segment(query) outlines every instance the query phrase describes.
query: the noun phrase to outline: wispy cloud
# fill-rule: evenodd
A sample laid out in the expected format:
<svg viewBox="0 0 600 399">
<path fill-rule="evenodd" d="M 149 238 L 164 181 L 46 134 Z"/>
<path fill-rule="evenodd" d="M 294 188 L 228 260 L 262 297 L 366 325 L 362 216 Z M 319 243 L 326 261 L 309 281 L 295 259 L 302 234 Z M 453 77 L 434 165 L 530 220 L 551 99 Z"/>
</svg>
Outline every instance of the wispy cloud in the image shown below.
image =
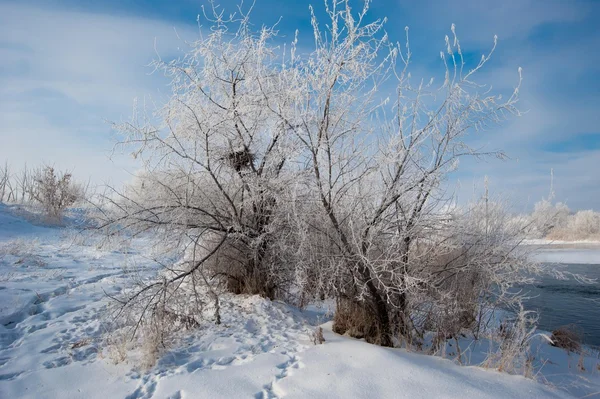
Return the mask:
<svg viewBox="0 0 600 399">
<path fill-rule="evenodd" d="M 169 93 L 164 80 L 158 75 L 150 75 L 151 69 L 147 66 L 158 50 L 163 56 L 175 55 L 179 46 L 185 47 L 184 38 L 194 38 L 194 26 L 177 25 L 177 35 L 173 24 L 156 20 L 67 11 L 57 11 L 31 6 L 0 4 L 0 60 L 0 132 L 2 139 L 0 158 L 18 167 L 25 162 L 32 164 L 48 162 L 64 168 L 75 169 L 80 175 L 98 180 L 109 178 L 121 180 L 128 174 L 122 168 L 131 169 L 136 165 L 121 156 L 115 163 L 108 162 L 107 155 L 112 147 L 110 129 L 105 120 L 116 120 L 127 117 L 134 98 L 151 95 L 157 97 Z"/>
</svg>

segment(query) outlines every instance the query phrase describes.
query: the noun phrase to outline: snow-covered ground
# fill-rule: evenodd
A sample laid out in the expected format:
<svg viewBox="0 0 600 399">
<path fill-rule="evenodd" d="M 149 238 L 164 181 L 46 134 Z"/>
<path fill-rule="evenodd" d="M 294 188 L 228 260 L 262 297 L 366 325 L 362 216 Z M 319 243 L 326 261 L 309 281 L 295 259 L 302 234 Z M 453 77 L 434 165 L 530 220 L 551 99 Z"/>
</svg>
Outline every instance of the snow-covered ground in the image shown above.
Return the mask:
<svg viewBox="0 0 600 399">
<path fill-rule="evenodd" d="M 104 292 L 115 293 L 127 285 L 126 266 L 132 262 L 143 265 L 144 257 L 133 249 L 128 255 L 77 243 L 62 229 L 35 226 L 12 214 L 0 204 L 0 398 L 281 398 L 537 398 L 570 397 L 568 393 L 524 378 L 475 367 L 459 366 L 450 354 L 447 359 L 370 345 L 362 341 L 335 335 L 326 319 L 328 309 L 313 307 L 302 312 L 285 304 L 256 297 L 223 296 L 222 301 L 222 325 L 209 324 L 181 337 L 179 343 L 160 357 L 155 367 L 146 371 L 140 370 L 134 357 L 115 365 L 105 345 L 102 312 L 108 301 Z M 544 345 L 538 359 L 546 364 L 537 378 L 563 387 L 579 397 L 600 392 L 599 370 L 594 358 L 585 358 L 586 371 L 577 370 L 577 356 Z M 324 327 L 325 344 L 315 346 L 309 336 L 319 323 Z M 474 344 L 463 353 L 475 365 L 485 351 Z"/>
</svg>

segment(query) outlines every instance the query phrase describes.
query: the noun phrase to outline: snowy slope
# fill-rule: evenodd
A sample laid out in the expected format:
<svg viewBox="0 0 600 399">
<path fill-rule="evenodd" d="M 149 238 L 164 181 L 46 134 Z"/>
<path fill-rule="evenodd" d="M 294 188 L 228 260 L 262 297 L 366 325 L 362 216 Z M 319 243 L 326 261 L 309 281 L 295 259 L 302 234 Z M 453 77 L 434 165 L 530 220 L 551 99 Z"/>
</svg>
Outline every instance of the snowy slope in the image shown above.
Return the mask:
<svg viewBox="0 0 600 399">
<path fill-rule="evenodd" d="M 135 387 L 135 383 L 125 376 L 126 367 L 119 369 L 101 362 L 96 363 L 102 331 L 98 315 L 105 303 L 103 289 L 113 290 L 123 282 L 123 256 L 118 253 L 98 251 L 92 247 L 72 245 L 72 240 L 65 237 L 62 229 L 34 226 L 22 219 L 9 214 L 7 207 L 0 207 L 0 398 L 21 397 L 83 397 L 84 393 L 97 391 L 100 386 L 105 397 L 121 397 L 124 389 Z M 118 381 L 121 386 L 112 385 Z"/>
<path fill-rule="evenodd" d="M 133 260 L 142 264 L 144 259 L 133 250 L 128 255 L 75 244 L 57 228 L 36 227 L 17 217 L 11 216 L 5 207 L 0 209 L 0 398 L 280 398 L 374 398 L 539 398 L 570 397 L 566 394 L 524 378 L 471 367 L 461 367 L 449 360 L 373 346 L 361 341 L 332 334 L 329 323 L 324 324 L 326 343 L 314 346 L 309 337 L 316 325 L 322 323 L 325 310 L 300 311 L 284 304 L 253 297 L 223 296 L 222 301 L 222 324 L 218 326 L 207 323 L 193 333 L 182 337 L 178 345 L 162 355 L 154 368 L 148 371 L 140 371 L 135 356 L 126 362 L 115 365 L 107 356 L 102 337 L 102 310 L 108 302 L 103 291 L 116 292 L 128 283 L 122 267 Z"/>
<path fill-rule="evenodd" d="M 279 389 L 290 398 L 332 398 L 442 398 L 550 398 L 565 397 L 564 394 L 544 389 L 539 385 L 522 377 L 510 376 L 474 367 L 460 367 L 448 360 L 392 349 L 373 346 L 361 341 L 348 339 L 332 333 L 328 327 L 325 336 L 327 344 L 319 346 L 303 354 L 301 361 L 308 366 L 293 371 L 292 378 L 286 378 L 278 384 Z"/>
</svg>

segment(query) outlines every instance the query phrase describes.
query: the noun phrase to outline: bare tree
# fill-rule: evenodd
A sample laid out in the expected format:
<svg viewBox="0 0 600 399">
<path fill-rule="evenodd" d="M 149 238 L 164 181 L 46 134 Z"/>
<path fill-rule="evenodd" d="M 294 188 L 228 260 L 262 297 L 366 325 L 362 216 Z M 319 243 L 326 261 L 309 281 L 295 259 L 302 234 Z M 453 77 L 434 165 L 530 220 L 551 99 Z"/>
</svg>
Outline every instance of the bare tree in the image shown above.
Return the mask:
<svg viewBox="0 0 600 399">
<path fill-rule="evenodd" d="M 0 202 L 7 202 L 14 201 L 14 188 L 12 184 L 12 177 L 11 173 L 10 168 L 7 161 L 1 169 L 0 167 Z"/>
<path fill-rule="evenodd" d="M 20 174 L 16 177 L 17 195 L 16 201 L 23 203 L 30 202 L 32 198 L 31 195 L 33 191 L 33 177 L 31 173 L 26 164 L 25 164 Z"/>
</svg>

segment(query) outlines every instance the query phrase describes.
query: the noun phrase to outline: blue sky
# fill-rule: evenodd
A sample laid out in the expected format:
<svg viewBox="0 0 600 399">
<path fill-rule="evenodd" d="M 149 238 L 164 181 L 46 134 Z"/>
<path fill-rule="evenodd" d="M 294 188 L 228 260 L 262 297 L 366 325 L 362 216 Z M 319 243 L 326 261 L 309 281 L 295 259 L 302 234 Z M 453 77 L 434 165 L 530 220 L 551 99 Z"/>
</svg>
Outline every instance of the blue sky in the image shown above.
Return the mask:
<svg viewBox="0 0 600 399">
<path fill-rule="evenodd" d="M 522 109 L 528 111 L 524 116 L 472 138 L 472 143 L 490 150 L 503 149 L 511 157 L 509 161 L 464 162 L 450 182 L 462 198 L 471 197 L 473 190 L 481 187 L 484 174 L 489 176 L 491 188 L 526 210 L 548 193 L 550 169 L 554 168 L 556 199 L 567 203 L 573 209 L 600 209 L 600 27 L 600 2 L 569 0 L 490 0 L 423 1 L 372 0 L 372 18 L 388 16 L 387 30 L 393 39 L 403 40 L 404 26 L 409 26 L 415 71 L 424 76 L 440 74 L 439 55 L 452 22 L 456 24 L 463 48 L 476 57 L 490 47 L 494 33 L 500 38 L 498 48 L 482 79 L 501 90 L 515 85 L 517 67 L 523 67 Z M 155 45 L 162 57 L 177 54 L 184 45 L 181 39 L 193 39 L 197 33 L 196 17 L 204 0 L 159 1 L 123 0 L 98 1 L 80 0 L 0 1 L 0 161 L 7 160 L 16 169 L 26 162 L 31 166 L 45 162 L 74 170 L 76 175 L 99 182 L 108 180 L 117 183 L 127 180 L 137 166 L 128 156 L 119 154 L 108 160 L 114 137 L 106 121 L 118 121 L 129 117 L 134 97 L 153 99 L 159 103 L 168 93 L 165 78 L 151 74 L 147 65 L 155 56 Z M 253 18 L 257 25 L 275 23 L 281 16 L 280 31 L 289 38 L 298 27 L 301 39 L 310 46 L 309 3 L 322 10 L 322 1 L 256 0 Z M 225 0 L 220 3 L 232 11 L 237 2 Z"/>
</svg>

